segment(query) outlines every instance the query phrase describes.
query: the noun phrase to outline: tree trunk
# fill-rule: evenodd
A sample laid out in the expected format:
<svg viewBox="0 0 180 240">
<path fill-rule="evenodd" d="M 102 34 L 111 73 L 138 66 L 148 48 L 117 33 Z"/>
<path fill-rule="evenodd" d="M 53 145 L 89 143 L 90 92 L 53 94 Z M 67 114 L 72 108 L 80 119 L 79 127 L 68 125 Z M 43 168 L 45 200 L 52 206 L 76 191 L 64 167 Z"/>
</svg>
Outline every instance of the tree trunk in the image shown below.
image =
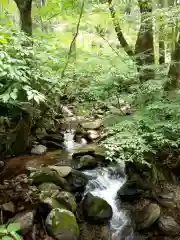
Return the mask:
<svg viewBox="0 0 180 240">
<path fill-rule="evenodd" d="M 154 64 L 154 56 L 153 35 L 153 27 L 151 15 L 152 13 L 152 2 L 149 0 L 140 0 L 138 1 L 141 14 L 141 24 L 135 48 L 135 52 L 131 49 L 129 45 L 124 36 L 118 20 L 116 16 L 116 13 L 114 8 L 112 4 L 112 0 L 108 0 L 109 6 L 109 8 L 113 22 L 114 26 L 119 42 L 127 54 L 134 59 L 135 59 L 136 64 L 139 74 L 141 82 L 144 81 L 155 78 L 154 77 L 154 71 L 152 67 L 152 64 Z"/>
<path fill-rule="evenodd" d="M 152 11 L 152 1 L 148 0 L 138 0 L 141 16 L 141 24 L 138 35 L 135 47 L 135 53 L 136 61 L 140 79 L 141 82 L 149 80 L 154 78 L 154 71 L 153 67 L 154 61 L 154 51 L 153 36 L 153 32 Z"/>
<path fill-rule="evenodd" d="M 174 90 L 179 86 L 180 80 L 180 34 L 177 41 L 176 39 L 177 37 L 178 22 L 176 19 L 176 23 L 174 27 L 174 33 L 172 36 L 172 47 L 171 62 L 168 74 L 168 77 L 169 79 L 165 85 L 164 89 L 166 90 L 164 91 L 169 91 Z M 174 5 L 174 7 L 178 5 L 177 1 L 175 0 L 169 2 L 169 6 L 171 3 L 171 6 Z"/>
<path fill-rule="evenodd" d="M 166 91 L 170 91 L 176 89 L 178 87 L 180 80 L 180 36 L 179 38 L 175 45 L 175 51 L 172 53 L 171 62 L 168 75 L 169 79 L 170 80 L 166 83 L 165 88 Z"/>
<path fill-rule="evenodd" d="M 165 41 L 164 37 L 165 39 L 164 28 L 164 23 L 163 24 L 161 23 L 159 29 L 159 63 L 160 65 L 165 63 Z M 159 8 L 161 9 L 165 7 L 165 5 L 164 0 L 159 0 L 158 5 Z M 161 22 L 165 22 L 163 21 L 164 19 L 164 17 L 162 16 L 160 20 L 161 20 Z"/>
<path fill-rule="evenodd" d="M 31 14 L 32 4 L 32 0 L 14 0 L 18 8 L 20 14 L 21 30 L 27 34 L 28 36 L 32 36 L 32 19 Z"/>
</svg>

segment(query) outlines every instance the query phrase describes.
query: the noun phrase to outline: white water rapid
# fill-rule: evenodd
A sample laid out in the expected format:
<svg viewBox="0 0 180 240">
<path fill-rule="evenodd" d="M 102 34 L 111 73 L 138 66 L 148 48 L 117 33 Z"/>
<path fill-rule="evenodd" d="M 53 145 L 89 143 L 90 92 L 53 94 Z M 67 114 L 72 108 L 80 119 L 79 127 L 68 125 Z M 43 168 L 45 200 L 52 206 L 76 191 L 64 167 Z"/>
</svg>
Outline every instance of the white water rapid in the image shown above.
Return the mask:
<svg viewBox="0 0 180 240">
<path fill-rule="evenodd" d="M 94 178 L 93 179 L 89 181 L 89 182 L 86 188 L 86 192 L 85 193 L 89 192 L 94 195 L 102 198 L 108 202 L 111 206 L 113 211 L 113 215 L 111 221 L 112 240 L 132 240 L 133 238 L 133 234 L 129 228 L 127 236 L 122 236 L 125 234 L 123 233 L 121 234 L 122 229 L 127 225 L 129 221 L 128 217 L 125 212 L 120 209 L 120 202 L 116 199 L 117 193 L 117 192 L 124 183 L 125 181 L 125 177 L 123 173 L 124 168 L 123 167 L 117 167 L 97 168 L 93 170 L 84 171 L 85 174 L 89 175 Z"/>
<path fill-rule="evenodd" d="M 86 188 L 85 194 L 89 192 L 94 195 L 102 198 L 108 202 L 111 206 L 113 211 L 113 215 L 111 221 L 112 240 L 134 240 L 133 233 L 129 225 L 129 219 L 125 212 L 120 208 L 120 202 L 116 198 L 117 192 L 124 183 L 126 181 L 124 171 L 124 166 L 112 166 L 114 167 L 98 168 L 84 171 L 85 174 L 92 177 L 88 184 Z M 70 155 L 71 155 L 76 148 L 86 144 L 83 140 L 81 144 L 74 142 L 74 130 L 68 130 L 64 135 L 66 149 L 67 149 Z"/>
</svg>

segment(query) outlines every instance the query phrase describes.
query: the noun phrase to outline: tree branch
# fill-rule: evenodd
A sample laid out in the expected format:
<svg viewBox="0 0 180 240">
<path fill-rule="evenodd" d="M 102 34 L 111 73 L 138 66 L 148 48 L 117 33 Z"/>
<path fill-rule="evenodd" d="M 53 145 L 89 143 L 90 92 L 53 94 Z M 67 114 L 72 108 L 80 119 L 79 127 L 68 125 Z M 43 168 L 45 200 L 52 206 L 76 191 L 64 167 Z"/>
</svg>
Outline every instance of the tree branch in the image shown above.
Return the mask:
<svg viewBox="0 0 180 240">
<path fill-rule="evenodd" d="M 69 63 L 69 61 L 73 48 L 75 42 L 79 32 L 79 29 L 82 16 L 84 8 L 85 0 L 83 0 L 83 3 L 82 4 L 80 13 L 78 21 L 76 28 L 76 31 L 70 45 L 69 49 L 66 63 L 62 71 L 61 75 L 61 79 L 65 77 L 64 76 L 66 70 Z"/>
<path fill-rule="evenodd" d="M 122 30 L 119 23 L 117 18 L 116 17 L 116 13 L 113 5 L 112 4 L 112 0 L 108 0 L 109 8 L 113 22 L 114 26 L 117 36 L 118 39 L 121 45 L 124 49 L 127 54 L 132 57 L 133 55 L 134 57 L 134 53 L 133 51 L 129 46 L 129 45 L 126 40 L 122 32 Z"/>
<path fill-rule="evenodd" d="M 67 69 L 71 55 L 73 48 L 73 46 L 75 42 L 79 32 L 80 24 L 83 13 L 85 2 L 85 0 L 83 0 L 80 12 L 79 18 L 77 24 L 76 31 L 70 45 L 68 53 L 66 62 L 63 69 L 61 73 L 61 81 L 64 78 L 66 69 Z M 46 93 L 45 92 L 46 97 L 50 95 L 51 94 L 51 90 L 56 86 L 56 83 L 57 85 L 59 81 L 58 81 L 54 83 Z M 44 111 L 41 116 L 43 116 L 46 112 L 47 110 L 48 112 L 48 109 Z M 66 84 L 65 88 L 65 90 L 67 86 Z"/>
</svg>

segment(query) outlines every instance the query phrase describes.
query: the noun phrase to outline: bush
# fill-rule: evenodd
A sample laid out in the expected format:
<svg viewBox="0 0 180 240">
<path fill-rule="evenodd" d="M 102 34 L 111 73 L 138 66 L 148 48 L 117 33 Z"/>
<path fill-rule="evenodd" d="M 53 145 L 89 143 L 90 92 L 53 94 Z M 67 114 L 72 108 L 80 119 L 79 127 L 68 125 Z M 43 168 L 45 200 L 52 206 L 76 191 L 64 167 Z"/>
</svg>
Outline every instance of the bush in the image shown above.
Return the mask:
<svg viewBox="0 0 180 240">
<path fill-rule="evenodd" d="M 0 55 L 0 101 L 4 103 L 11 103 L 16 104 L 20 102 L 24 102 L 39 103 L 45 100 L 44 92 L 45 92 L 46 85 L 40 69 L 40 62 L 35 58 L 34 53 L 32 46 L 25 46 L 24 44 L 31 40 L 22 34 L 14 32 L 9 31 L 0 26 L 0 30 L 1 34 L 0 43 L 1 50 Z"/>
<path fill-rule="evenodd" d="M 111 160 L 122 161 L 130 161 L 142 163 L 150 165 L 156 161 L 156 156 L 161 152 L 165 151 L 169 152 L 169 154 L 173 152 L 173 149 L 177 149 L 180 144 L 180 125 L 179 120 L 180 112 L 178 100 L 179 99 L 178 95 L 176 100 L 164 99 L 162 97 L 161 101 L 156 101 L 143 107 L 135 112 L 133 115 L 121 117 L 116 117 L 116 122 L 113 117 L 106 119 L 107 127 L 108 130 L 105 139 L 102 143 L 107 149 L 107 158 Z"/>
</svg>

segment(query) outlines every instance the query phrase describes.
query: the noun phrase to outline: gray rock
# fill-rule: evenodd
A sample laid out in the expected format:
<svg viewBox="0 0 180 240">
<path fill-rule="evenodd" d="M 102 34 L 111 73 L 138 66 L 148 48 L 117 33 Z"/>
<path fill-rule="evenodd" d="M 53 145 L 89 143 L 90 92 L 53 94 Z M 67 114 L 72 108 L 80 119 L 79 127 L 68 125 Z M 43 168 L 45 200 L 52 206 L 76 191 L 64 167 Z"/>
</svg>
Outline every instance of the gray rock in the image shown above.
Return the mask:
<svg viewBox="0 0 180 240">
<path fill-rule="evenodd" d="M 58 193 L 61 188 L 55 184 L 51 182 L 45 182 L 41 184 L 38 186 L 38 188 L 42 193 L 42 191 L 45 192 L 47 192 L 45 191 L 49 192 L 53 190 L 54 191 L 58 191 Z"/>
<path fill-rule="evenodd" d="M 59 175 L 60 176 L 64 178 L 65 177 L 69 175 L 69 174 L 72 170 L 72 168 L 68 166 L 48 166 L 49 168 L 55 170 Z"/>
<path fill-rule="evenodd" d="M 166 191 L 161 189 L 158 191 L 156 191 L 152 192 L 153 197 L 163 206 L 169 208 L 174 208 L 176 205 L 175 192 Z"/>
<path fill-rule="evenodd" d="M 73 154 L 73 158 L 74 158 L 85 155 L 92 155 L 98 158 L 99 159 L 100 159 L 104 160 L 106 156 L 106 150 L 105 148 L 94 143 L 90 144 L 88 144 L 79 148 L 75 149 L 74 153 Z"/>
<path fill-rule="evenodd" d="M 102 125 L 102 120 L 100 119 L 96 119 L 98 120 L 84 122 L 80 124 L 84 129 L 94 130 L 100 128 Z"/>
<path fill-rule="evenodd" d="M 112 207 L 103 199 L 99 197 L 95 196 L 90 193 L 87 193 L 82 201 L 82 209 L 85 220 L 90 223 L 104 223 L 109 221 L 112 217 Z"/>
<path fill-rule="evenodd" d="M 35 172 L 32 172 L 30 175 L 30 176 L 32 179 L 33 184 L 38 185 L 45 182 L 50 182 L 54 183 L 64 189 L 68 191 L 70 190 L 70 187 L 67 181 L 63 178 L 55 171 L 46 167 L 39 169 Z"/>
<path fill-rule="evenodd" d="M 140 199 L 141 195 L 144 193 L 144 189 L 142 189 L 142 187 L 135 181 L 128 180 L 119 190 L 117 194 L 120 199 L 126 201 L 132 201 L 138 199 Z"/>
<path fill-rule="evenodd" d="M 87 133 L 88 131 L 88 135 L 91 140 L 95 140 L 99 138 L 100 137 L 99 133 L 95 130 L 88 130 Z"/>
<path fill-rule="evenodd" d="M 70 174 L 66 177 L 66 179 L 69 184 L 71 188 L 71 191 L 76 192 L 84 192 L 86 186 L 88 182 L 88 178 L 85 174 L 81 172 L 76 170 L 72 170 Z"/>
<path fill-rule="evenodd" d="M 46 128 L 36 128 L 35 130 L 35 134 L 38 139 L 40 139 L 47 135 L 47 133 L 45 129 Z"/>
<path fill-rule="evenodd" d="M 25 210 L 27 211 L 23 211 L 19 213 L 9 221 L 12 223 L 19 223 L 20 225 L 20 233 L 21 231 L 22 235 L 24 235 L 31 231 L 32 229 L 34 220 L 35 212 L 34 210 Z"/>
<path fill-rule="evenodd" d="M 37 145 L 31 149 L 31 154 L 36 155 L 41 155 L 47 152 L 47 147 L 43 145 Z"/>
<path fill-rule="evenodd" d="M 41 184 L 38 187 L 38 188 L 40 192 L 40 199 L 49 198 L 53 197 L 59 194 L 61 189 L 62 188 L 56 185 L 57 184 L 51 183 L 46 182 Z"/>
<path fill-rule="evenodd" d="M 67 208 L 69 210 L 73 212 L 75 212 L 77 208 L 77 205 L 74 197 L 71 193 L 63 191 L 61 191 L 56 197 L 55 195 L 56 200 L 61 204 Z"/>
<path fill-rule="evenodd" d="M 2 206 L 2 208 L 5 212 L 6 211 L 14 213 L 15 211 L 15 206 L 13 202 L 11 201 L 6 203 L 5 202 Z"/>
<path fill-rule="evenodd" d="M 56 208 L 57 209 L 53 209 L 48 215 L 45 223 L 47 230 L 51 236 L 55 237 L 58 240 L 78 240 L 79 238 L 79 228 L 75 217 L 73 213 L 69 211 L 64 209 Z"/>
<path fill-rule="evenodd" d="M 172 217 L 168 216 L 161 216 L 158 220 L 158 226 L 160 230 L 164 235 L 173 236 L 179 235 L 180 231 L 180 226 Z"/>
<path fill-rule="evenodd" d="M 48 197 L 41 200 L 42 204 L 43 203 L 49 204 L 47 205 L 49 206 L 51 210 L 57 208 L 62 208 L 67 209 L 64 205 L 60 204 L 57 200 L 53 198 Z"/>
<path fill-rule="evenodd" d="M 150 203 L 150 204 L 146 206 L 142 209 L 141 210 L 136 212 L 135 217 L 136 226 L 137 230 L 146 229 L 144 228 L 149 228 L 160 216 L 160 209 L 159 205 L 158 205 L 154 203 Z"/>
</svg>

